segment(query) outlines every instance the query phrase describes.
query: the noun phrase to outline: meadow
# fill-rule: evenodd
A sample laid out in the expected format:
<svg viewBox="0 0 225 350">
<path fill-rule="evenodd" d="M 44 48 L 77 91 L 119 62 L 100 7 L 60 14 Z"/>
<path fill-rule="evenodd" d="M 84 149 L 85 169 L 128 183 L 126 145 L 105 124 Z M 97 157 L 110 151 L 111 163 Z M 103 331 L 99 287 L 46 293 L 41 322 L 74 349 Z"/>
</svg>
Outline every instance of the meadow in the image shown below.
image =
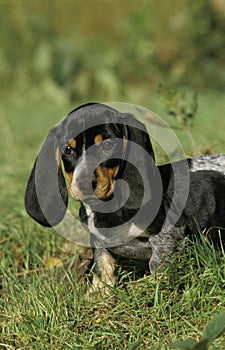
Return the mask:
<svg viewBox="0 0 225 350">
<path fill-rule="evenodd" d="M 190 337 L 198 340 L 206 323 L 218 313 L 224 310 L 225 290 L 225 255 L 221 255 L 203 240 L 194 245 L 190 243 L 182 254 L 176 258 L 157 275 L 148 275 L 137 278 L 134 272 L 120 271 L 120 282 L 110 295 L 86 300 L 85 293 L 87 282 L 82 276 L 82 269 L 79 270 L 79 259 L 88 261 L 87 251 L 67 241 L 52 229 L 44 229 L 27 216 L 24 207 L 24 192 L 27 179 L 35 157 L 50 127 L 58 122 L 73 106 L 59 105 L 44 101 L 30 101 L 15 98 L 5 100 L 0 113 L 2 129 L 1 144 L 1 204 L 1 234 L 0 239 L 1 253 L 0 266 L 1 292 L 0 307 L 1 347 L 8 349 L 155 349 L 166 349 L 169 342 Z M 191 131 L 202 152 L 210 145 L 212 152 L 223 152 L 225 148 L 224 136 L 225 120 L 223 119 L 224 99 L 222 95 L 204 94 L 199 97 L 199 106 Z M 187 154 L 193 154 L 193 149 L 184 132 L 174 129 L 180 141 L 184 140 Z M 214 349 L 224 349 L 224 337 L 215 342 Z M 155 112 L 161 113 L 163 107 L 154 96 Z M 151 100 L 146 107 L 151 108 Z M 165 119 L 170 120 L 165 114 Z"/>
<path fill-rule="evenodd" d="M 91 259 L 91 251 L 68 241 L 53 229 L 44 229 L 28 217 L 24 208 L 24 194 L 27 182 L 34 160 L 49 129 L 63 118 L 72 108 L 89 101 L 118 101 L 140 105 L 156 113 L 169 124 L 176 134 L 187 156 L 209 153 L 225 153 L 225 100 L 224 96 L 225 18 L 225 4 L 223 0 L 173 0 L 107 1 L 103 0 L 45 1 L 13 1 L 0 1 L 0 209 L 0 349 L 62 350 L 67 349 L 139 349 L 166 350 L 169 343 L 191 337 L 199 341 L 206 324 L 225 309 L 225 254 L 217 251 L 202 238 L 194 244 L 189 242 L 180 256 L 176 256 L 156 275 L 140 275 L 135 271 L 124 271 L 119 268 L 119 282 L 109 296 L 86 298 L 85 293 L 91 275 L 83 276 Z M 219 337 L 209 349 L 225 350 L 225 337 Z M 165 155 L 154 143 L 157 164 L 166 162 Z M 69 202 L 74 214 L 78 216 L 78 204 Z M 152 127 L 151 120 L 145 121 L 149 131 Z M 206 350 L 199 346 L 194 350 Z"/>
</svg>

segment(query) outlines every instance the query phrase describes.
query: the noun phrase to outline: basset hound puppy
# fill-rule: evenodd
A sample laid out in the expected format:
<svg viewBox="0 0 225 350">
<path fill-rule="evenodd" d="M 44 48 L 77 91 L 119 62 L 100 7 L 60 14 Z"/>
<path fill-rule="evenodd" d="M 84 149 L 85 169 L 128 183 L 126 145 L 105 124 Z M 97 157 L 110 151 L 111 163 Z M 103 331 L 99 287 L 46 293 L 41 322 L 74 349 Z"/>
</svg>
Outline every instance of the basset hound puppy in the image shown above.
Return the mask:
<svg viewBox="0 0 225 350">
<path fill-rule="evenodd" d="M 47 227 L 55 226 L 62 221 L 67 210 L 68 194 L 76 201 L 80 201 L 80 220 L 90 233 L 90 244 L 94 252 L 94 267 L 93 288 L 98 290 L 107 286 L 116 286 L 116 267 L 120 258 L 137 262 L 147 263 L 151 272 L 155 270 L 164 262 L 168 261 L 173 254 L 184 246 L 185 238 L 197 235 L 198 230 L 210 230 L 212 240 L 217 244 L 225 243 L 225 234 L 219 237 L 212 228 L 216 227 L 225 228 L 225 155 L 207 155 L 194 157 L 159 166 L 155 165 L 153 148 L 145 126 L 130 113 L 122 113 L 106 105 L 98 103 L 88 103 L 77 108 L 68 114 L 66 118 L 50 130 L 35 161 L 27 186 L 25 197 L 25 206 L 29 215 L 40 224 Z"/>
</svg>

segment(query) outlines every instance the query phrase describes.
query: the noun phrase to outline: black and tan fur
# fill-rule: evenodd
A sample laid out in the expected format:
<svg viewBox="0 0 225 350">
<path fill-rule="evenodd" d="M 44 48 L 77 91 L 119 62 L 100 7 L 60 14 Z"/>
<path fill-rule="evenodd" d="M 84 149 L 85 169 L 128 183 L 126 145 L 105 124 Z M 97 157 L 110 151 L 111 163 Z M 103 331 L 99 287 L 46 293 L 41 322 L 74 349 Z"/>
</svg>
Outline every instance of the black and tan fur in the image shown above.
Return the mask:
<svg viewBox="0 0 225 350">
<path fill-rule="evenodd" d="M 37 157 L 28 182 L 25 198 L 26 209 L 30 216 L 42 225 L 49 227 L 57 225 L 63 218 L 67 209 L 68 193 L 75 200 L 81 201 L 80 216 L 81 221 L 87 225 L 90 232 L 90 239 L 94 252 L 94 273 L 93 284 L 94 288 L 101 288 L 106 284 L 114 286 L 116 282 L 115 269 L 118 258 L 130 259 L 134 262 L 148 262 L 150 271 L 157 269 L 163 261 L 167 261 L 175 251 L 181 249 L 187 236 L 195 235 L 199 229 L 206 230 L 216 226 L 225 227 L 225 155 L 212 155 L 200 156 L 156 167 L 154 161 L 153 149 L 145 126 L 137 120 L 132 114 L 120 113 L 114 109 L 102 104 L 89 103 L 74 110 L 58 125 L 51 129 Z M 144 204 L 147 215 L 155 209 L 160 198 L 160 205 L 151 224 L 139 235 L 133 239 L 122 241 L 114 246 L 106 244 L 101 238 L 103 229 L 129 223 L 126 228 L 125 236 L 137 227 L 142 227 L 142 222 L 132 221 L 140 206 Z M 174 225 L 165 225 L 165 221 L 170 208 L 175 214 L 176 208 L 171 208 L 172 199 L 174 194 L 174 168 L 180 175 L 176 183 L 178 190 L 177 204 L 182 200 L 184 193 L 187 189 L 184 184 L 183 177 L 188 176 L 190 183 L 187 201 L 179 219 Z M 113 204 L 109 213 L 101 212 L 101 202 L 102 207 L 111 200 L 116 192 L 117 202 L 123 201 L 121 188 L 117 183 L 117 179 L 122 179 L 128 183 L 131 191 L 128 199 L 121 208 L 114 210 Z M 132 156 L 138 164 L 138 169 L 128 162 L 124 156 L 131 152 L 128 140 L 145 149 L 150 157 L 140 157 L 134 152 Z M 162 197 L 154 186 L 155 177 L 160 175 L 162 186 Z M 92 172 L 93 164 L 99 160 L 104 159 Z M 140 168 L 145 175 L 145 188 L 139 170 Z M 69 182 L 68 192 L 64 176 L 64 172 L 68 178 Z M 149 199 L 143 204 L 144 190 Z M 87 158 L 86 153 L 90 147 L 93 151 Z M 96 207 L 96 196 L 99 201 Z M 221 237 L 224 244 L 225 238 Z"/>
</svg>

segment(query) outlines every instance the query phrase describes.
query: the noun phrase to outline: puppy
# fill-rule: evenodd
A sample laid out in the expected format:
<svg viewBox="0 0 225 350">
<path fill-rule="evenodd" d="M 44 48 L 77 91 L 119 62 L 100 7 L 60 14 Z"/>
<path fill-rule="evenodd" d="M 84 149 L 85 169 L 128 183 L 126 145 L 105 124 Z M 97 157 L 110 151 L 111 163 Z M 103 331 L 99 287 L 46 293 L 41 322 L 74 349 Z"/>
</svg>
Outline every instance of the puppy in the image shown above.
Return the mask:
<svg viewBox="0 0 225 350">
<path fill-rule="evenodd" d="M 116 270 L 117 259 L 121 257 L 134 262 L 147 262 L 151 272 L 170 259 L 171 255 L 183 248 L 186 236 L 196 236 L 199 229 L 210 230 L 214 227 L 225 227 L 225 155 L 208 155 L 195 157 L 160 166 L 155 166 L 153 149 L 145 126 L 131 114 L 121 112 L 102 104 L 91 103 L 81 106 L 70 112 L 62 122 L 51 129 L 35 161 L 27 186 L 25 197 L 25 206 L 29 215 L 40 224 L 47 227 L 56 226 L 63 218 L 67 209 L 68 193 L 75 200 L 80 202 L 80 220 L 90 233 L 90 243 L 94 252 L 94 266 L 93 289 L 101 289 L 107 285 L 114 286 L 116 282 Z M 67 190 L 65 175 L 70 183 Z M 221 236 L 221 243 L 225 243 L 225 237 Z"/>
</svg>

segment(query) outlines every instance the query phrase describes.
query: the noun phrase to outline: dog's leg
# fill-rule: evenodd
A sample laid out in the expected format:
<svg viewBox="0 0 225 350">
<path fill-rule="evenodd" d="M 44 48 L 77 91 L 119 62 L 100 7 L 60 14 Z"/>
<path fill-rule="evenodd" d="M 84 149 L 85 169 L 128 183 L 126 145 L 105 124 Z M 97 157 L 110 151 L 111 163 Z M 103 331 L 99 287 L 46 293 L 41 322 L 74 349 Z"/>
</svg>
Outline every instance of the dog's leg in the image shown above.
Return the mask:
<svg viewBox="0 0 225 350">
<path fill-rule="evenodd" d="M 114 287 L 116 282 L 115 268 L 116 262 L 116 261 L 110 253 L 104 248 L 95 248 L 94 251 L 94 274 L 93 278 L 92 285 L 90 292 L 101 292 L 104 294 L 109 294 L 110 290 L 110 287 Z"/>
<path fill-rule="evenodd" d="M 162 264 L 168 262 L 173 254 L 183 249 L 185 241 L 185 225 L 180 227 L 174 227 L 168 231 L 164 230 L 157 234 L 149 237 L 149 242 L 151 247 L 152 253 L 151 259 L 149 261 L 149 267 L 151 272 L 152 272 L 160 268 Z"/>
</svg>

